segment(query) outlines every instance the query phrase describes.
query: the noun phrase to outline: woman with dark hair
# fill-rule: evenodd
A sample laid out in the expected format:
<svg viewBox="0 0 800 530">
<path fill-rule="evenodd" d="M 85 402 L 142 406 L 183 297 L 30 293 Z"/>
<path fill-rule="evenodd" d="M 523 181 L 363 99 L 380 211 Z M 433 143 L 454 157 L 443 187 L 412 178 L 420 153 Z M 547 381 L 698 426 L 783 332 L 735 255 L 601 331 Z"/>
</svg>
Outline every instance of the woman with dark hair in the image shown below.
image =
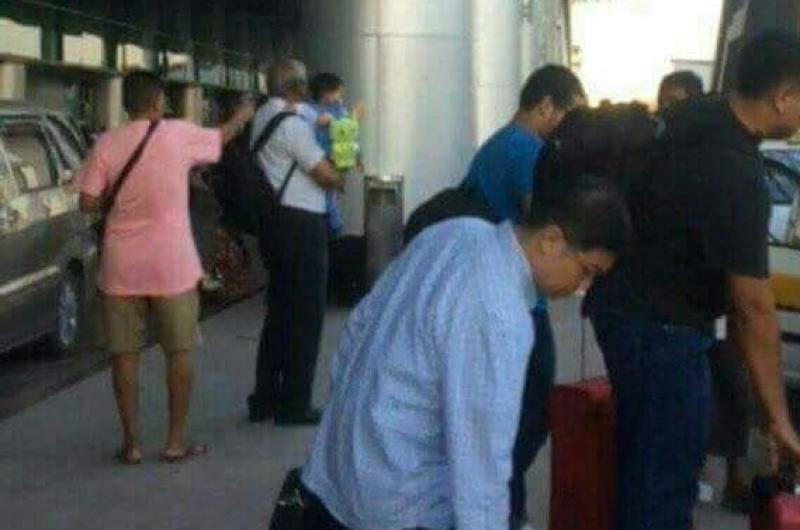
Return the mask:
<svg viewBox="0 0 800 530">
<path fill-rule="evenodd" d="M 567 115 L 551 139 L 537 165 L 538 184 L 536 193 L 545 192 L 548 186 L 561 186 L 580 175 L 589 174 L 614 180 L 624 191 L 628 188 L 631 180 L 644 170 L 653 143 L 658 131 L 658 121 L 652 117 L 645 106 L 638 103 L 608 105 L 598 108 L 577 108 Z"/>
<path fill-rule="evenodd" d="M 624 193 L 635 174 L 644 166 L 657 129 L 657 123 L 644 106 L 634 103 L 612 105 L 600 108 L 577 108 L 567 115 L 546 145 L 537 162 L 535 171 L 536 179 L 533 197 L 544 201 L 574 193 L 576 183 L 587 174 L 611 181 Z M 518 435 L 514 451 L 514 472 L 511 482 L 512 507 L 525 506 L 526 497 L 524 474 L 534 461 L 537 454 L 546 441 L 549 432 L 548 409 L 555 372 L 555 348 L 551 340 L 538 340 L 529 363 L 523 399 Z M 536 321 L 537 333 L 552 333 L 549 327 Z M 513 520 L 511 528 L 526 528 Z M 514 513 L 520 520 L 519 513 L 525 513 L 523 507 Z"/>
</svg>

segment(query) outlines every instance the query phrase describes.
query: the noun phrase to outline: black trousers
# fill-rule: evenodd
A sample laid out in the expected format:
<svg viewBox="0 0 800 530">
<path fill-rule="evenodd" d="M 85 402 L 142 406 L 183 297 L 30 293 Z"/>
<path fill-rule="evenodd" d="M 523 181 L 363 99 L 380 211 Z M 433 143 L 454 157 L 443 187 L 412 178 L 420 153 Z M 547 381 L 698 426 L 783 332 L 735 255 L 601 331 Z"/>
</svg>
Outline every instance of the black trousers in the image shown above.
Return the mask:
<svg viewBox="0 0 800 530">
<path fill-rule="evenodd" d="M 302 412 L 310 406 L 311 393 L 325 312 L 328 271 L 328 228 L 325 216 L 283 206 L 269 230 L 263 230 L 260 236 L 262 256 L 269 274 L 266 314 L 262 330 L 256 368 L 256 380 L 252 399 L 267 409 L 283 413 Z"/>
<path fill-rule="evenodd" d="M 513 520 L 519 521 L 527 518 L 526 507 L 527 494 L 525 482 L 525 475 L 539 451 L 546 441 L 549 431 L 549 403 L 555 375 L 555 343 L 549 313 L 545 310 L 537 309 L 532 313 L 535 329 L 535 344 L 527 370 L 518 432 L 512 456 L 512 477 L 510 483 L 511 505 L 511 516 Z"/>
<path fill-rule="evenodd" d="M 717 341 L 709 353 L 713 401 L 713 414 L 711 422 L 711 433 L 709 441 L 709 453 L 716 456 L 728 458 L 742 458 L 746 456 L 750 429 L 753 422 L 755 406 L 752 389 L 744 360 L 737 350 L 727 343 Z"/>
</svg>

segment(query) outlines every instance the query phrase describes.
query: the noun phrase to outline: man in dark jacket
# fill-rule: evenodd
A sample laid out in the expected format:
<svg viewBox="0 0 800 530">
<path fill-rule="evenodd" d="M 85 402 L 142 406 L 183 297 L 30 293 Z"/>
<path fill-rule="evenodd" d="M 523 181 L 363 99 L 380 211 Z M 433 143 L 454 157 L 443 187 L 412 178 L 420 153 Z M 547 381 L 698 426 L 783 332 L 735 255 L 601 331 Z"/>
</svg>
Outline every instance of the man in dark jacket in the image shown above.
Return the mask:
<svg viewBox="0 0 800 530">
<path fill-rule="evenodd" d="M 586 305 L 606 360 L 616 402 L 617 486 L 617 530 L 688 530 L 697 494 L 697 480 L 707 446 L 711 394 L 707 353 L 714 340 L 713 323 L 726 314 L 736 343 L 746 359 L 753 384 L 767 414 L 775 440 L 791 457 L 800 458 L 800 443 L 789 419 L 782 376 L 779 333 L 769 279 L 767 238 L 770 207 L 758 146 L 763 138 L 788 138 L 800 128 L 800 37 L 778 33 L 758 36 L 742 50 L 735 89 L 728 97 L 702 99 L 676 106 L 665 113 L 663 133 L 645 175 L 633 183 L 628 195 L 637 237 L 634 247 L 607 278 L 594 285 Z"/>
</svg>

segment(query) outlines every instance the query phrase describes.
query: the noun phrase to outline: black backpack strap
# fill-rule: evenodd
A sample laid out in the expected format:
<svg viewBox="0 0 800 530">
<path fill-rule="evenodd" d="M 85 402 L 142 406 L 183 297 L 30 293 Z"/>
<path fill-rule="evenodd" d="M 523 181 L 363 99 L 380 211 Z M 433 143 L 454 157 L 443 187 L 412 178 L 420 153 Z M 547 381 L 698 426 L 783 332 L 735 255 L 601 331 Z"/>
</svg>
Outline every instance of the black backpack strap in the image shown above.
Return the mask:
<svg viewBox="0 0 800 530">
<path fill-rule="evenodd" d="M 294 160 L 291 166 L 283 180 L 281 187 L 277 195 L 277 202 L 279 206 L 282 202 L 282 200 L 292 176 L 297 168 L 299 164 Z"/>
<path fill-rule="evenodd" d="M 277 114 L 267 123 L 264 129 L 260 134 L 253 145 L 253 154 L 257 154 L 267 143 L 280 125 L 284 120 L 297 114 L 291 111 L 285 111 Z M 284 178 L 280 188 L 277 194 L 277 203 L 280 205 L 287 189 L 289 182 L 299 164 L 294 160 L 291 166 Z"/>
<path fill-rule="evenodd" d="M 152 121 L 144 137 L 131 156 L 121 171 L 117 179 L 112 186 L 103 204 L 101 215 L 102 218 L 106 218 L 113 208 L 115 202 L 128 176 L 139 160 L 152 135 L 160 123 L 159 121 Z"/>
<path fill-rule="evenodd" d="M 268 122 L 254 143 L 252 149 L 254 153 L 258 153 L 266 144 L 282 122 L 287 118 L 292 116 L 296 116 L 296 112 L 285 111 L 277 114 Z"/>
</svg>

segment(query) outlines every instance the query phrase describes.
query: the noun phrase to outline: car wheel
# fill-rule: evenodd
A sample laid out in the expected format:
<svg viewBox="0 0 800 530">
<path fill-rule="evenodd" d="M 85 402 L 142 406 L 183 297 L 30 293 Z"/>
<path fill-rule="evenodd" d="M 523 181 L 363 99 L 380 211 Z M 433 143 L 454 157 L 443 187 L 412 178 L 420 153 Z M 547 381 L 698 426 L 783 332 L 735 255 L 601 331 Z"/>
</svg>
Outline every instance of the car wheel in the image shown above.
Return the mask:
<svg viewBox="0 0 800 530">
<path fill-rule="evenodd" d="M 48 338 L 55 353 L 65 355 L 74 353 L 77 349 L 83 322 L 83 298 L 82 281 L 73 273 L 68 273 L 60 283 L 57 302 L 57 316 L 55 328 L 51 332 Z"/>
</svg>

